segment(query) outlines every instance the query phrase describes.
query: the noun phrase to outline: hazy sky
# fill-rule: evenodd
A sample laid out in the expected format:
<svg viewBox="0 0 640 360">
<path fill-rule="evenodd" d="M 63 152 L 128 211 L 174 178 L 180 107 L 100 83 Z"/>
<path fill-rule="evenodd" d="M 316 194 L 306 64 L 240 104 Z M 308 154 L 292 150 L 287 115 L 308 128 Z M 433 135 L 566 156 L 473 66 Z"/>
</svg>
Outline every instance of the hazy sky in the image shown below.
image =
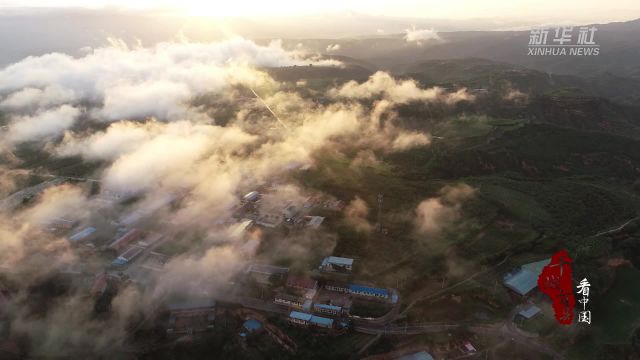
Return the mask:
<svg viewBox="0 0 640 360">
<path fill-rule="evenodd" d="M 640 17 L 640 0 L 569 0 L 439 0 L 395 0 L 391 1 L 371 0 L 331 0 L 311 1 L 289 0 L 234 0 L 230 1 L 194 0 L 19 0 L 0 0 L 0 7 L 29 7 L 33 6 L 44 7 L 113 7 L 131 10 L 167 8 L 199 16 L 250 16 L 273 15 L 294 15 L 324 12 L 353 11 L 365 14 L 376 15 L 454 19 L 485 18 L 503 18 L 528 20 L 535 19 L 563 20 L 581 22 L 603 22 L 634 19 Z"/>
</svg>

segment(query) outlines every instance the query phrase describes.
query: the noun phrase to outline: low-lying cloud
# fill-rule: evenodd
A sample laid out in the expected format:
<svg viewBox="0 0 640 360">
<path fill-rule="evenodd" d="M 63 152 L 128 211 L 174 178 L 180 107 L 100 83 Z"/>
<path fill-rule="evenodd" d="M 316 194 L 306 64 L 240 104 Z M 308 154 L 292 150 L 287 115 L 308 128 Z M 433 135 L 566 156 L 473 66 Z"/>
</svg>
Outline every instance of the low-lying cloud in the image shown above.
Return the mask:
<svg viewBox="0 0 640 360">
<path fill-rule="evenodd" d="M 416 219 L 415 223 L 418 233 L 426 235 L 438 235 L 446 226 L 450 225 L 461 217 L 460 209 L 464 201 L 470 198 L 474 194 L 475 190 L 471 187 L 465 184 L 460 184 L 453 186 L 446 186 L 440 192 L 440 196 L 423 200 L 416 208 Z"/>
<path fill-rule="evenodd" d="M 330 95 L 339 98 L 366 99 L 380 97 L 396 103 L 406 103 L 412 101 L 438 101 L 450 104 L 454 104 L 460 101 L 472 101 L 476 98 L 463 88 L 453 92 L 448 92 L 444 89 L 439 87 L 434 87 L 426 89 L 421 89 L 415 80 L 411 79 L 405 80 L 397 80 L 385 72 L 379 71 L 374 74 L 365 82 L 360 84 L 355 81 L 349 81 L 341 87 L 332 91 Z"/>
<path fill-rule="evenodd" d="M 414 42 L 420 44 L 423 42 L 431 40 L 441 41 L 442 39 L 438 34 L 433 28 L 427 29 L 418 29 L 412 28 L 405 30 L 405 40 L 408 42 Z"/>
<path fill-rule="evenodd" d="M 64 353 L 64 342 L 91 347 L 90 338 L 95 337 L 97 349 L 122 340 L 127 319 L 166 294 L 177 291 L 195 295 L 214 296 L 236 274 L 257 257 L 267 261 L 283 254 L 300 260 L 330 251 L 335 245 L 336 235 L 308 229 L 296 229 L 287 242 L 272 247 L 279 250 L 260 254 L 262 231 L 230 237 L 230 229 L 239 220 L 231 217 L 243 193 L 271 184 L 272 193 L 262 197 L 263 206 L 272 206 L 276 212 L 291 201 L 299 205 L 310 196 L 291 184 L 290 173 L 303 165 L 311 165 L 324 150 L 360 154 L 358 161 L 375 162 L 377 155 L 429 144 L 430 135 L 398 126 L 394 105 L 414 101 L 440 101 L 448 103 L 472 99 L 462 90 L 451 92 L 436 88 L 423 90 L 413 80 L 397 80 L 381 71 L 362 84 L 351 82 L 329 91 L 331 101 L 320 103 L 290 90 L 255 67 L 307 64 L 334 66 L 336 62 L 306 58 L 304 54 L 284 51 L 278 42 L 263 47 L 242 38 L 212 44 L 166 43 L 151 48 L 127 47 L 119 41 L 76 58 L 60 54 L 31 57 L 0 71 L 0 107 L 9 113 L 9 124 L 2 136 L 12 144 L 35 140 L 55 158 L 79 157 L 97 170 L 87 176 L 99 181 L 100 196 L 89 195 L 87 188 L 66 184 L 51 187 L 14 209 L 0 212 L 0 267 L 15 267 L 15 277 L 24 278 L 33 273 L 54 273 L 66 265 L 90 262 L 102 272 L 105 259 L 78 260 L 68 240 L 49 232 L 46 224 L 64 216 L 83 227 L 102 221 L 108 224 L 110 238 L 115 237 L 115 228 L 138 227 L 161 233 L 169 239 L 195 238 L 191 248 L 168 260 L 160 274 L 152 273 L 146 288 L 124 285 L 112 302 L 113 322 L 101 323 L 90 318 L 90 303 L 74 294 L 46 316 L 30 319 L 22 307 L 16 313 L 16 331 L 39 334 L 42 341 L 34 346 L 39 353 Z M 223 93 L 224 99 L 234 104 L 226 121 L 210 118 L 208 110 L 215 104 L 193 105 L 194 96 Z M 347 221 L 361 231 L 371 231 L 366 203 L 357 197 L 345 209 Z M 77 305 L 79 311 L 69 321 L 78 330 L 67 334 L 60 328 L 60 319 Z M 139 213 L 143 224 L 122 220 Z M 109 193 L 124 194 L 124 198 L 103 200 Z M 255 88 L 264 100 L 256 100 L 247 87 Z M 137 195 L 128 206 L 119 202 L 130 195 Z M 55 258 L 55 266 L 44 266 L 48 257 Z M 5 186 L 12 187 L 12 178 L 0 179 Z M 365 99 L 374 99 L 373 106 L 365 104 Z"/>
<path fill-rule="evenodd" d="M 244 83 L 255 86 L 262 78 L 251 68 L 315 64 L 322 66 L 337 66 L 339 61 L 314 59 L 301 52 L 288 52 L 283 49 L 280 42 L 275 41 L 265 47 L 243 38 L 235 38 L 215 43 L 161 43 L 151 48 L 129 47 L 121 41 L 112 41 L 110 46 L 96 49 L 79 58 L 59 53 L 27 58 L 0 70 L 0 107 L 17 112 L 40 112 L 49 108 L 65 104 L 70 106 L 89 105 L 93 108 L 91 114 L 96 120 L 109 121 L 154 117 L 160 120 L 175 120 L 187 115 L 189 106 L 188 101 L 198 94 L 220 91 L 230 84 Z M 27 140 L 22 136 L 15 139 Z"/>
<path fill-rule="evenodd" d="M 80 109 L 69 105 L 62 105 L 60 107 L 36 113 L 35 115 L 30 115 L 18 116 L 12 119 L 5 137 L 5 140 L 10 143 L 17 143 L 34 140 L 41 140 L 50 137 L 60 135 L 74 124 L 81 113 Z"/>
<path fill-rule="evenodd" d="M 360 198 L 356 197 L 346 206 L 344 211 L 345 219 L 349 225 L 350 225 L 358 231 L 365 232 L 370 232 L 373 228 L 367 217 L 369 213 L 369 208 L 366 202 Z"/>
</svg>

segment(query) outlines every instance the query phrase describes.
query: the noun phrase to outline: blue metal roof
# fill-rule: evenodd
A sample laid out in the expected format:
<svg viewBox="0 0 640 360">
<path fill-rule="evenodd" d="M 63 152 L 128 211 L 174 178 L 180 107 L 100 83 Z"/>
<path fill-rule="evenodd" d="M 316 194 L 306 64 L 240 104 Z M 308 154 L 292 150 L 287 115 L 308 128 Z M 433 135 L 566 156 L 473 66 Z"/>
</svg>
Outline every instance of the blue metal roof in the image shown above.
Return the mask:
<svg viewBox="0 0 640 360">
<path fill-rule="evenodd" d="M 244 322 L 243 327 L 247 330 L 251 332 L 254 332 L 262 329 L 262 323 L 259 321 L 255 319 L 249 319 Z"/>
<path fill-rule="evenodd" d="M 516 273 L 505 278 L 504 285 L 519 294 L 523 296 L 527 294 L 531 291 L 537 287 L 537 283 L 539 275 L 527 270 L 521 270 Z"/>
<path fill-rule="evenodd" d="M 332 305 L 326 304 L 315 304 L 314 307 L 315 308 L 325 309 L 333 311 L 341 311 L 342 308 L 339 306 Z"/>
<path fill-rule="evenodd" d="M 311 316 L 310 322 L 313 324 L 319 325 L 321 326 L 332 327 L 333 325 L 333 319 L 326 318 L 317 316 Z"/>
<path fill-rule="evenodd" d="M 551 259 L 545 259 L 539 261 L 522 265 L 522 270 L 527 270 L 532 272 L 538 275 L 542 273 L 543 268 L 546 266 L 550 263 Z"/>
<path fill-rule="evenodd" d="M 76 242 L 81 240 L 89 236 L 95 232 L 97 228 L 92 227 L 88 227 L 73 235 L 68 239 L 72 241 Z"/>
<path fill-rule="evenodd" d="M 121 266 L 126 264 L 129 262 L 126 259 L 119 257 L 112 261 L 112 265 Z"/>
<path fill-rule="evenodd" d="M 508 274 L 504 279 L 504 285 L 521 295 L 525 295 L 537 287 L 537 282 L 539 277 L 542 272 L 544 267 L 550 263 L 550 259 L 545 259 L 535 262 L 526 264 L 521 266 L 520 270 L 513 274 Z"/>
<path fill-rule="evenodd" d="M 353 284 L 349 284 L 349 291 L 352 292 L 359 292 L 370 293 L 387 297 L 389 296 L 388 290 L 380 288 L 376 288 L 365 286 Z"/>
<path fill-rule="evenodd" d="M 350 266 L 352 265 L 354 260 L 350 258 L 346 258 L 333 256 L 329 256 L 324 259 L 322 263 L 324 265 L 326 265 L 330 263 L 345 266 Z"/>
<path fill-rule="evenodd" d="M 296 311 L 292 311 L 289 316 L 291 318 L 304 321 L 310 321 L 312 317 L 312 315 L 307 313 L 304 313 Z"/>
<path fill-rule="evenodd" d="M 540 308 L 534 305 L 531 305 L 531 306 L 519 312 L 519 315 L 525 317 L 523 318 L 529 319 L 531 318 L 540 312 L 541 310 Z"/>
</svg>

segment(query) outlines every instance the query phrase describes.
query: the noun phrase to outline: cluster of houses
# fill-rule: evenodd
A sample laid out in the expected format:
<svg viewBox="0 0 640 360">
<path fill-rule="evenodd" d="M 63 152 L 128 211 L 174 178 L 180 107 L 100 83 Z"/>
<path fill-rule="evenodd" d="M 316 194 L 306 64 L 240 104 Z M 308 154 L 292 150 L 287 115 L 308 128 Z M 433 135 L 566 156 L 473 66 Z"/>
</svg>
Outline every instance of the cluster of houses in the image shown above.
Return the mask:
<svg viewBox="0 0 640 360">
<path fill-rule="evenodd" d="M 233 212 L 233 217 L 237 219 L 246 219 L 250 220 L 257 225 L 266 228 L 276 228 L 284 224 L 290 227 L 304 228 L 305 227 L 316 229 L 324 222 L 325 217 L 307 215 L 309 209 L 320 205 L 321 203 L 318 197 L 309 197 L 303 202 L 296 203 L 292 202 L 288 202 L 284 205 L 268 206 L 262 203 L 263 195 L 257 191 L 251 191 L 243 196 L 241 202 Z M 344 206 L 342 201 L 324 203 L 324 207 L 340 212 Z M 330 208 L 329 203 L 333 204 Z"/>
<path fill-rule="evenodd" d="M 306 313 L 295 311 L 291 311 L 288 318 L 289 322 L 293 324 L 304 326 L 308 326 L 313 325 L 321 328 L 332 329 L 334 326 L 334 320 L 330 318 L 322 317 Z"/>
<path fill-rule="evenodd" d="M 324 328 L 331 328 L 336 325 L 333 318 L 341 319 L 349 316 L 352 299 L 354 296 L 376 301 L 397 302 L 397 294 L 386 289 L 354 284 L 323 280 L 319 281 L 305 276 L 289 274 L 287 268 L 268 265 L 252 264 L 247 271 L 252 272 L 254 279 L 262 279 L 264 282 L 286 276 L 285 286 L 275 294 L 273 302 L 278 305 L 286 307 L 291 310 L 288 318 L 291 324 L 306 326 L 314 326 Z M 322 261 L 321 270 L 329 272 L 350 272 L 353 267 L 354 259 L 341 257 L 329 256 Z M 339 321 L 340 326 L 344 326 L 343 322 Z"/>
<path fill-rule="evenodd" d="M 127 264 L 140 255 L 143 251 L 161 240 L 163 236 L 158 233 L 148 232 L 137 229 L 134 228 L 108 245 L 108 248 L 116 251 L 118 255 L 116 259 L 112 263 L 113 265 L 120 266 Z"/>
<path fill-rule="evenodd" d="M 541 314 L 541 309 L 531 301 L 535 293 L 538 286 L 538 279 L 544 268 L 549 264 L 551 259 L 542 260 L 522 265 L 518 268 L 506 274 L 503 278 L 503 284 L 508 290 L 513 300 L 519 303 L 524 303 L 524 305 L 517 315 L 517 318 L 525 321 L 533 318 Z"/>
</svg>

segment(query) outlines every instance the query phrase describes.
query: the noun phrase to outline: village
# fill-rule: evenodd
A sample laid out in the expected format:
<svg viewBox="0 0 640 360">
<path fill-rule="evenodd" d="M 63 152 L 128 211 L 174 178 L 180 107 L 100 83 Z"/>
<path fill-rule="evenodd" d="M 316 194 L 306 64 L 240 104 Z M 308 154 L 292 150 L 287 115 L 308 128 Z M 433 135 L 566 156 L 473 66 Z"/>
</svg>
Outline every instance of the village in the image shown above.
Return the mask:
<svg viewBox="0 0 640 360">
<path fill-rule="evenodd" d="M 389 334 L 416 334 L 456 330 L 457 325 L 435 324 L 402 325 L 394 323 L 401 317 L 403 302 L 399 290 L 357 280 L 358 257 L 338 254 L 324 257 L 316 266 L 305 269 L 295 269 L 271 263 L 250 261 L 243 265 L 244 269 L 215 294 L 206 291 L 202 284 L 192 284 L 199 295 L 185 297 L 180 294 L 167 294 L 164 300 L 156 304 L 156 317 L 161 319 L 167 339 L 203 336 L 219 327 L 217 317 L 232 314 L 243 322 L 236 332 L 241 346 L 250 346 L 254 339 L 265 334 L 285 350 L 294 354 L 298 346 L 282 324 L 321 336 L 334 337 L 352 333 L 374 334 L 378 336 Z M 143 212 L 139 210 L 124 214 L 119 221 L 112 221 L 115 234 L 110 240 L 96 235 L 105 232 L 92 224 L 84 224 L 68 219 L 59 219 L 43 225 L 43 231 L 66 237 L 77 253 L 90 260 L 64 270 L 64 274 L 86 289 L 87 295 L 95 298 L 96 312 L 109 312 L 111 300 L 122 286 L 145 287 L 154 276 L 162 276 L 163 266 L 171 260 L 172 239 L 159 232 L 145 228 L 145 220 L 161 208 L 181 199 L 177 196 L 168 196 Z M 343 201 L 313 195 L 301 203 L 285 201 L 282 206 L 263 206 L 262 199 L 269 194 L 252 191 L 242 196 L 242 201 L 231 209 L 232 217 L 219 227 L 226 228 L 231 237 L 249 236 L 254 231 L 272 232 L 280 229 L 314 231 L 321 229 L 325 218 L 317 214 L 317 209 L 339 213 L 345 208 Z M 521 325 L 541 316 L 543 307 L 549 307 L 548 301 L 536 291 L 538 277 L 549 258 L 519 267 L 504 275 L 502 282 L 511 295 L 514 304 L 500 336 L 520 336 L 522 341 L 530 341 L 531 336 Z M 440 359 L 455 353 L 459 356 L 470 356 L 483 350 L 475 335 L 466 334 L 452 339 L 453 345 L 438 349 L 419 348 L 416 352 L 408 354 L 396 351 L 375 359 Z M 122 201 L 120 194 L 99 194 L 106 201 Z M 3 291 L 4 300 L 11 298 L 11 293 Z M 102 259 L 103 266 L 96 265 L 95 259 Z M 273 315 L 280 319 L 274 324 Z"/>
</svg>

